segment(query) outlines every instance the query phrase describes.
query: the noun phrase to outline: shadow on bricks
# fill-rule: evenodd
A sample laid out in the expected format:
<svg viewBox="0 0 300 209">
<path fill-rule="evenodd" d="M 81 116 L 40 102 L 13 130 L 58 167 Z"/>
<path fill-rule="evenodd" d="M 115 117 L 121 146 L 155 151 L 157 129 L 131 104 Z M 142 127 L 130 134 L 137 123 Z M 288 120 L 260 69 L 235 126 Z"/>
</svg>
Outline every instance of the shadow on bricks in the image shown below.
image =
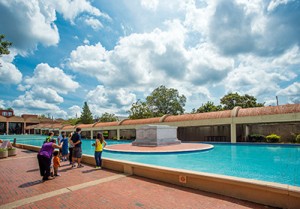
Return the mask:
<svg viewBox="0 0 300 209">
<path fill-rule="evenodd" d="M 35 180 L 37 181 L 28 182 L 20 185 L 19 188 L 24 188 L 36 185 L 44 182 L 41 180 Z"/>
</svg>

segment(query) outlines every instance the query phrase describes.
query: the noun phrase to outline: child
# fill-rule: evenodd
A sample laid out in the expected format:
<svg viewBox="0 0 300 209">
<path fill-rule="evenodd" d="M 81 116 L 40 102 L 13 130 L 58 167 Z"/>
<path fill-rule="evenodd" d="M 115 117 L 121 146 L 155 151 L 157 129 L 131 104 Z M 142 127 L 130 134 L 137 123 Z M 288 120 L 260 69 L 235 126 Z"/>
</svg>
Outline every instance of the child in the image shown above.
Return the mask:
<svg viewBox="0 0 300 209">
<path fill-rule="evenodd" d="M 101 132 L 97 133 L 96 139 L 94 144 L 92 145 L 95 146 L 95 157 L 96 165 L 96 169 L 101 169 L 102 164 L 102 160 L 101 157 L 103 149 L 106 145 L 106 143 L 102 134 L 100 133 Z"/>
<path fill-rule="evenodd" d="M 54 151 L 53 154 L 54 155 L 53 160 L 54 175 L 55 176 L 60 176 L 60 174 L 58 172 L 58 168 L 60 165 L 59 153 L 58 151 Z"/>
<path fill-rule="evenodd" d="M 66 137 L 66 133 L 64 132 L 62 132 L 62 136 L 61 143 L 63 143 L 62 150 L 62 161 L 67 161 L 68 153 L 68 138 Z"/>
</svg>

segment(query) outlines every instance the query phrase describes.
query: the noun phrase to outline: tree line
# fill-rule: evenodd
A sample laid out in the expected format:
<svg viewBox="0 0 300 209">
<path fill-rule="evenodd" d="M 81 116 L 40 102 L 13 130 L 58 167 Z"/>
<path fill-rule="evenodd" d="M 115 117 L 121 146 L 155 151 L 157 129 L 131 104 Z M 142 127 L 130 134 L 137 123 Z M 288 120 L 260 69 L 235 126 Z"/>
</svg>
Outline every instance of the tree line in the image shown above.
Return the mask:
<svg viewBox="0 0 300 209">
<path fill-rule="evenodd" d="M 130 119 L 139 119 L 156 117 L 160 117 L 167 114 L 174 115 L 178 115 L 183 114 L 185 110 L 184 107 L 186 102 L 186 98 L 184 95 L 180 95 L 177 89 L 171 88 L 166 88 L 163 84 L 152 91 L 150 95 L 146 97 L 145 101 L 139 100 L 133 103 L 128 113 Z M 264 103 L 258 103 L 255 97 L 247 94 L 243 95 L 239 95 L 238 93 L 229 93 L 220 99 L 220 105 L 215 105 L 213 102 L 209 101 L 203 104 L 199 108 L 191 110 L 191 114 L 226 110 L 230 110 L 237 106 L 244 108 L 256 107 L 260 107 L 264 106 Z M 92 115 L 91 111 L 89 109 L 87 102 L 85 102 L 82 111 L 81 116 L 77 122 L 80 123 L 91 123 L 95 122 Z M 112 114 L 106 112 L 102 114 L 102 116 L 95 121 L 106 122 L 117 121 L 118 117 Z"/>
</svg>

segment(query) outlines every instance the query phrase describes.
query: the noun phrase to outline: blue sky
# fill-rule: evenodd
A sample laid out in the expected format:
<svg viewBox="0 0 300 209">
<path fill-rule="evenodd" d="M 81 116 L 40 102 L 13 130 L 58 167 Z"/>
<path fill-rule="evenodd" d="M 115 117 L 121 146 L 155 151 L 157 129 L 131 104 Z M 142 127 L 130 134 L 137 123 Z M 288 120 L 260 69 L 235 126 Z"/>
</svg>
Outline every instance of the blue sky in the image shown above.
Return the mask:
<svg viewBox="0 0 300 209">
<path fill-rule="evenodd" d="M 12 107 L 16 114 L 49 114 L 56 118 L 66 118 L 79 116 L 84 102 L 87 101 L 94 115 L 99 117 L 104 111 L 125 117 L 133 102 L 139 99 L 143 100 L 156 88 L 161 85 L 176 89 L 187 98 L 185 109 L 187 113 L 209 101 L 219 104 L 220 98 L 231 92 L 253 95 L 266 105 L 276 105 L 276 96 L 279 97 L 279 104 L 300 103 L 300 21 L 300 0 L 171 0 L 117 0 L 111 1 L 99 0 L 95 1 L 83 0 L 0 0 L 0 34 L 4 34 L 7 40 L 13 42 L 10 55 L 0 56 L 0 108 Z"/>
</svg>

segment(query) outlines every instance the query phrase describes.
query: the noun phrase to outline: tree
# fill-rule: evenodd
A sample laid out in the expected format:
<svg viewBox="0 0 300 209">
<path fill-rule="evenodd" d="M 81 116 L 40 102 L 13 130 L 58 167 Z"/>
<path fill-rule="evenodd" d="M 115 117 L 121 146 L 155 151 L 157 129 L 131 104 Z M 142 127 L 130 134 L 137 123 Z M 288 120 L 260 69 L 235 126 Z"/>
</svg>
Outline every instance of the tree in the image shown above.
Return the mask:
<svg viewBox="0 0 300 209">
<path fill-rule="evenodd" d="M 194 112 L 191 113 L 200 113 L 209 112 L 218 111 L 222 110 L 222 106 L 221 105 L 215 106 L 213 102 L 208 101 L 208 102 L 204 104 L 195 111 L 195 110 L 193 110 Z"/>
<path fill-rule="evenodd" d="M 81 123 L 86 124 L 90 124 L 94 122 L 93 119 L 93 117 L 88 105 L 87 102 L 84 102 L 84 106 L 83 106 L 81 115 L 80 120 Z"/>
<path fill-rule="evenodd" d="M 186 98 L 184 95 L 179 96 L 178 90 L 171 88 L 169 89 L 162 85 L 157 88 L 146 98 L 146 102 L 154 116 L 155 117 L 164 116 L 162 115 L 169 114 L 176 115 L 181 114 L 185 111 L 183 107 L 185 106 Z"/>
<path fill-rule="evenodd" d="M 137 102 L 132 104 L 132 106 L 128 112 L 129 114 L 129 118 L 132 119 L 136 119 L 149 118 L 153 117 L 153 115 L 149 107 L 146 102 L 143 102 L 139 100 Z"/>
<path fill-rule="evenodd" d="M 6 37 L 2 34 L 0 34 L 0 57 L 2 54 L 6 54 L 6 55 L 10 53 L 10 50 L 9 52 L 8 47 L 9 47 L 13 44 L 11 42 L 2 40 Z"/>
<path fill-rule="evenodd" d="M 232 109 L 236 106 L 239 106 L 243 108 L 257 107 L 261 107 L 264 106 L 264 103 L 257 103 L 256 101 L 257 99 L 253 96 L 246 94 L 243 96 L 241 96 L 237 93 L 229 93 L 222 98 L 221 97 L 220 102 L 223 106 L 223 109 L 227 110 L 231 110 Z"/>
<path fill-rule="evenodd" d="M 69 119 L 64 121 L 63 124 L 75 125 L 79 124 L 80 120 L 79 118 L 69 118 Z"/>
<path fill-rule="evenodd" d="M 100 122 L 110 122 L 117 121 L 118 119 L 117 115 L 116 117 L 115 114 L 111 114 L 106 112 L 104 113 L 103 113 L 101 117 L 99 119 Z"/>
</svg>

